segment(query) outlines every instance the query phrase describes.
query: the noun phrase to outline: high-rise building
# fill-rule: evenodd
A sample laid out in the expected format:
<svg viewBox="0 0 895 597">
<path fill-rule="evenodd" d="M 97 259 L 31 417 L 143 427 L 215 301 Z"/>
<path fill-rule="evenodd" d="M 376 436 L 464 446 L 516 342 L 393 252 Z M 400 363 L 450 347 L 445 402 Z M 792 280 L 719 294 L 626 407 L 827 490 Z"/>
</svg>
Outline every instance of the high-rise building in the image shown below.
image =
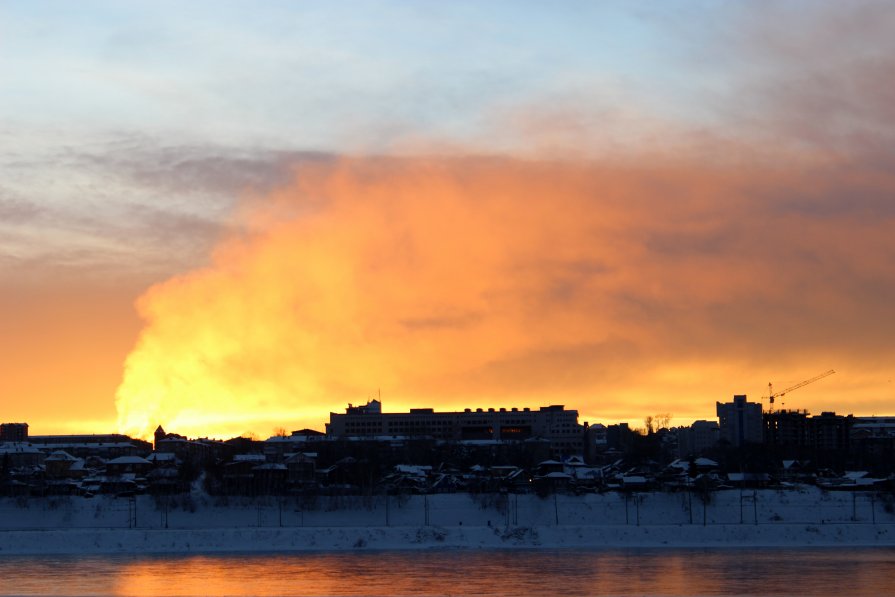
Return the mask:
<svg viewBox="0 0 895 597">
<path fill-rule="evenodd" d="M 850 446 L 850 432 L 855 419 L 852 415 L 838 415 L 834 412 L 822 412 L 821 415 L 816 415 L 809 420 L 809 425 L 811 436 L 812 447 L 821 451 L 847 451 Z"/>
<path fill-rule="evenodd" d="M 765 444 L 772 447 L 787 448 L 804 448 L 809 446 L 811 442 L 808 413 L 803 410 L 779 410 L 772 412 L 763 413 L 764 436 L 763 440 Z M 797 453 L 789 452 L 790 457 L 796 457 Z"/>
<path fill-rule="evenodd" d="M 729 442 L 733 446 L 737 447 L 752 443 L 761 443 L 763 439 L 762 407 L 760 403 L 748 403 L 746 395 L 735 395 L 730 403 L 716 403 L 716 412 L 719 419 L 719 430 L 720 440 Z"/>
</svg>

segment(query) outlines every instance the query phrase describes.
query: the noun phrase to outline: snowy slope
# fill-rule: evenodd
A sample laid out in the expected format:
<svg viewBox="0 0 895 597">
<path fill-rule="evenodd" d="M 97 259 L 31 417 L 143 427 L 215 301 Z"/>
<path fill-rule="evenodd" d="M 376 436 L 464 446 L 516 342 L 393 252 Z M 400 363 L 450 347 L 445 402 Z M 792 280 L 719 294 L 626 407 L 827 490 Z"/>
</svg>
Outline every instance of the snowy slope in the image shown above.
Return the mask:
<svg viewBox="0 0 895 597">
<path fill-rule="evenodd" d="M 709 503 L 687 493 L 597 494 L 566 496 L 440 494 L 427 496 L 319 498 L 312 503 L 272 498 L 226 500 L 199 495 L 160 502 L 147 495 L 136 498 L 59 498 L 0 501 L 0 553 L 76 553 L 458 548 L 554 547 L 701 546 L 895 545 L 895 517 L 891 500 L 870 493 L 822 492 L 813 487 L 794 491 L 723 491 L 712 494 Z"/>
</svg>

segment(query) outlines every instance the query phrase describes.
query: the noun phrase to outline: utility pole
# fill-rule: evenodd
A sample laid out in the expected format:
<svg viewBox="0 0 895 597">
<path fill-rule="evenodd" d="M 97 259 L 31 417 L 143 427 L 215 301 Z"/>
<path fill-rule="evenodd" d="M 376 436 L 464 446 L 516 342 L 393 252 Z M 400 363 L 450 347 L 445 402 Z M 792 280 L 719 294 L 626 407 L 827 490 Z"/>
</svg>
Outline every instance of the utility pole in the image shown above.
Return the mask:
<svg viewBox="0 0 895 597">
<path fill-rule="evenodd" d="M 693 524 L 692 499 L 691 481 L 688 474 L 687 481 L 687 494 L 688 504 L 689 520 L 689 524 Z"/>
<path fill-rule="evenodd" d="M 703 503 L 703 526 L 707 526 L 707 505 L 708 499 L 705 495 L 702 501 Z"/>
<path fill-rule="evenodd" d="M 636 514 L 636 526 L 640 526 L 640 522 L 639 505 L 641 498 L 640 494 L 634 494 L 634 499 Z"/>
</svg>

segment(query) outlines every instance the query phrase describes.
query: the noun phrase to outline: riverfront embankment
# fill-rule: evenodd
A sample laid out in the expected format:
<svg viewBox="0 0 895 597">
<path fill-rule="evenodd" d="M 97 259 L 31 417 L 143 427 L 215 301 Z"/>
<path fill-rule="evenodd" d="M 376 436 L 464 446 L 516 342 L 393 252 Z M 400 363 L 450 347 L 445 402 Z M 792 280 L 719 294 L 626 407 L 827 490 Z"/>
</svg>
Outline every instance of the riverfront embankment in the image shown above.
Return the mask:
<svg viewBox="0 0 895 597">
<path fill-rule="evenodd" d="M 315 498 L 222 498 L 196 493 L 182 496 L 115 498 L 109 496 L 0 499 L 0 554 L 73 553 L 153 553 L 386 549 L 703 547 L 895 546 L 895 515 L 891 495 L 861 492 L 824 492 L 812 486 L 788 490 L 723 490 L 703 496 L 689 492 L 609 493 L 580 495 L 446 494 L 391 496 L 319 496 Z"/>
</svg>

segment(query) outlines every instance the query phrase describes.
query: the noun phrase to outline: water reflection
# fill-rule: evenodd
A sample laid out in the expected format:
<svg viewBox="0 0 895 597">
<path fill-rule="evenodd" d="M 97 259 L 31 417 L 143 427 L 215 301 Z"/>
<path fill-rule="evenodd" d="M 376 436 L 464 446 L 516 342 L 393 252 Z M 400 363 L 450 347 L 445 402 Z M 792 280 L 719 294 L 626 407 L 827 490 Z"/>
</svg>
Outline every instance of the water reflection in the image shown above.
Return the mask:
<svg viewBox="0 0 895 597">
<path fill-rule="evenodd" d="M 170 556 L 0 557 L 0 594 L 41 595 L 391 595 L 529 595 L 533 594 L 692 595 L 797 594 L 830 595 L 847 591 L 851 596 L 893 594 L 892 580 L 895 576 L 895 549 L 752 550 L 642 550 L 596 551 L 546 550 L 516 551 L 441 551 L 242 555 Z"/>
</svg>

